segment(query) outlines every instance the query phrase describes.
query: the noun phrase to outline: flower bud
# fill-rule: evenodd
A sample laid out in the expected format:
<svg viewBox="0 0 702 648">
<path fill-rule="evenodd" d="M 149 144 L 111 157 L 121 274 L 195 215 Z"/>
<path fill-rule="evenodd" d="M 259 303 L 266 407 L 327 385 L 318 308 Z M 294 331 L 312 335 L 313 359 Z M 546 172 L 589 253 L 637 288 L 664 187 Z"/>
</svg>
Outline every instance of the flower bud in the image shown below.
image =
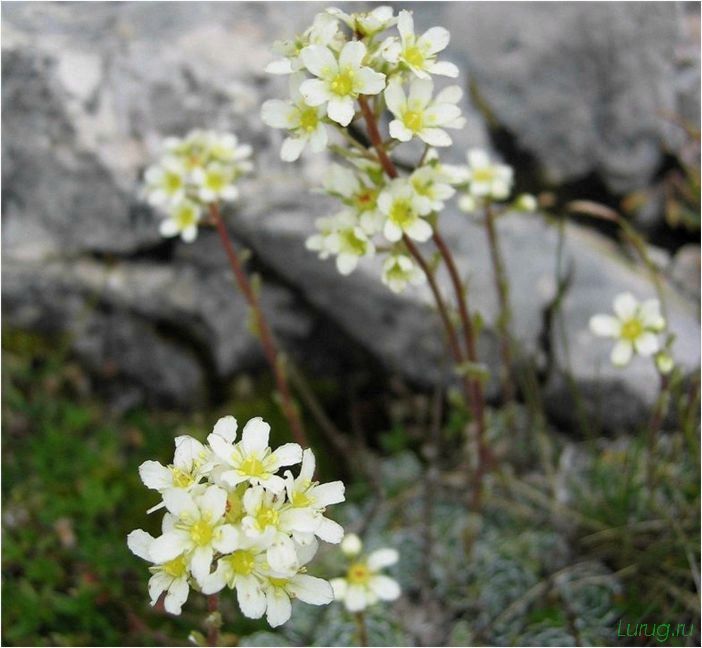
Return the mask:
<svg viewBox="0 0 702 648">
<path fill-rule="evenodd" d="M 536 211 L 538 204 L 535 196 L 531 194 L 525 193 L 518 196 L 514 203 L 514 208 L 519 211 L 532 213 Z"/>
<path fill-rule="evenodd" d="M 348 557 L 353 557 L 359 554 L 362 549 L 362 543 L 359 537 L 355 534 L 351 533 L 346 535 L 342 541 L 340 546 L 343 553 Z"/>
</svg>

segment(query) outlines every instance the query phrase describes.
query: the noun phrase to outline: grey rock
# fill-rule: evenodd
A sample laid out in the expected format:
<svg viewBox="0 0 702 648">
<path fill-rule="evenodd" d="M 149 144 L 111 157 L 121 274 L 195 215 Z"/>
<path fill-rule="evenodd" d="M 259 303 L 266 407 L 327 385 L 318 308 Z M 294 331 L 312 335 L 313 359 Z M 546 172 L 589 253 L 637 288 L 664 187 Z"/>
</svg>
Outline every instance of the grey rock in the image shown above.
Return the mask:
<svg viewBox="0 0 702 648">
<path fill-rule="evenodd" d="M 688 112 L 687 105 L 699 95 L 699 74 L 690 82 L 691 67 L 676 60 L 676 48 L 688 38 L 681 32 L 682 13 L 676 3 L 566 3 L 531 4 L 507 3 L 453 3 L 443 6 L 438 17 L 430 7 L 418 7 L 426 21 L 448 25 L 454 35 L 450 52 L 455 62 L 464 65 L 499 125 L 514 135 L 518 145 L 536 157 L 548 181 L 556 184 L 594 174 L 598 175 L 612 192 L 623 193 L 645 186 L 661 164 L 665 145 L 678 134 L 666 115 Z M 679 73 L 689 78 L 678 81 Z"/>
<path fill-rule="evenodd" d="M 670 264 L 668 270 L 670 276 L 673 282 L 683 291 L 692 298 L 698 300 L 700 299 L 700 273 L 701 269 L 700 256 L 700 246 L 693 244 L 686 244 L 677 251 Z"/>
</svg>

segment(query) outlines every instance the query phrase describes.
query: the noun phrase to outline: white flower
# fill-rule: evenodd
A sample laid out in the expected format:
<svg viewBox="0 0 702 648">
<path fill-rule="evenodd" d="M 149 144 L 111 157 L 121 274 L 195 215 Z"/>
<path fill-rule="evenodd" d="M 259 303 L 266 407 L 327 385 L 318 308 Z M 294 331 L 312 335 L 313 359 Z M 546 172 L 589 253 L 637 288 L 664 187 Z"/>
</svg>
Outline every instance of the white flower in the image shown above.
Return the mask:
<svg viewBox="0 0 702 648">
<path fill-rule="evenodd" d="M 272 537 L 271 533 L 252 538 L 240 533 L 237 540 L 236 549 L 231 553 L 219 558 L 215 571 L 207 576 L 202 585 L 202 592 L 208 595 L 219 591 L 225 587 L 236 589 L 238 602 L 242 613 L 249 618 L 260 618 L 266 610 L 266 596 L 261 584 L 269 571 L 266 553 Z"/>
<path fill-rule="evenodd" d="M 362 543 L 358 535 L 351 533 L 350 534 L 346 534 L 340 545 L 341 550 L 344 555 L 348 557 L 355 557 L 362 551 Z"/>
<path fill-rule="evenodd" d="M 377 206 L 377 200 L 380 187 L 369 180 L 374 176 L 375 167 L 361 169 L 362 173 L 355 172 L 337 164 L 332 164 L 325 176 L 323 185 L 326 192 L 338 198 L 358 215 L 358 223 L 369 237 L 378 232 L 382 225 L 384 219 Z"/>
<path fill-rule="evenodd" d="M 302 463 L 299 476 L 295 479 L 290 471 L 285 471 L 286 490 L 290 506 L 294 509 L 310 509 L 313 513 L 314 518 L 318 520 L 318 525 L 313 532 L 302 533 L 293 530 L 293 537 L 302 544 L 309 544 L 313 539 L 312 534 L 329 543 L 338 543 L 342 540 L 344 533 L 343 528 L 337 523 L 323 516 L 327 506 L 345 501 L 344 485 L 341 481 L 337 481 L 323 484 L 313 481 L 316 463 L 314 455 L 310 449 L 306 449 L 303 453 Z"/>
<path fill-rule="evenodd" d="M 429 223 L 421 217 L 431 213 L 431 202 L 427 197 L 417 194 L 407 179 L 398 179 L 391 181 L 381 193 L 378 199 L 379 208 L 386 218 L 383 230 L 384 236 L 391 242 L 399 241 L 404 234 L 417 241 L 424 242 L 432 236 L 432 229 Z"/>
<path fill-rule="evenodd" d="M 315 106 L 326 105 L 328 117 L 342 126 L 346 126 L 352 121 L 355 112 L 354 101 L 360 95 L 374 95 L 380 93 L 385 86 L 385 75 L 377 72 L 370 68 L 362 65 L 366 52 L 366 46 L 359 41 L 352 41 L 345 44 L 338 57 L 326 46 L 312 45 L 302 49 L 301 56 L 307 69 L 318 78 L 305 80 L 299 88 L 308 105 Z"/>
<path fill-rule="evenodd" d="M 382 280 L 393 292 L 398 293 L 403 292 L 408 283 L 414 285 L 421 285 L 426 279 L 421 269 L 414 263 L 410 257 L 402 254 L 393 254 L 386 259 L 383 265 Z"/>
<path fill-rule="evenodd" d="M 372 36 L 387 29 L 397 23 L 397 19 L 391 6 L 380 6 L 368 12 L 359 12 L 348 14 L 337 8 L 330 8 L 326 11 L 331 15 L 343 21 L 353 32 L 357 32 L 365 36 Z"/>
<path fill-rule="evenodd" d="M 398 30 L 400 34 L 400 42 L 396 38 L 388 39 L 383 45 L 383 57 L 391 63 L 403 63 L 417 76 L 421 78 L 428 78 L 429 74 L 435 74 L 456 78 L 458 74 L 458 69 L 453 63 L 436 61 L 436 55 L 447 47 L 450 37 L 449 31 L 441 27 L 432 27 L 421 36 L 417 37 L 414 32 L 414 24 L 411 12 L 404 10 L 399 12 L 398 19 Z"/>
<path fill-rule="evenodd" d="M 324 105 L 314 107 L 307 105 L 298 90 L 302 79 L 296 75 L 291 78 L 290 86 L 292 101 L 270 100 L 264 102 L 261 113 L 262 119 L 268 126 L 275 128 L 284 128 L 290 130 L 290 136 L 284 140 L 280 155 L 282 160 L 291 162 L 297 160 L 308 142 L 313 152 L 321 152 L 326 147 L 328 140 L 327 128 L 324 123 L 324 118 L 326 113 Z"/>
<path fill-rule="evenodd" d="M 340 221 L 343 219 L 345 224 L 350 220 L 347 212 L 342 212 L 333 216 L 321 217 L 314 222 L 318 232 L 309 237 L 305 243 L 306 248 L 311 251 L 317 252 L 320 259 L 326 259 L 330 256 L 338 253 L 338 241 L 337 232 L 342 225 Z"/>
<path fill-rule="evenodd" d="M 188 580 L 189 572 L 188 562 L 183 554 L 163 563 L 155 563 L 150 554 L 150 549 L 155 539 L 148 533 L 138 528 L 127 535 L 128 547 L 134 554 L 143 559 L 154 564 L 149 569 L 153 575 L 149 580 L 148 587 L 151 606 L 155 605 L 162 593 L 166 592 L 164 606 L 167 612 L 178 615 L 189 594 L 189 584 Z M 164 533 L 170 523 L 169 516 L 164 518 Z"/>
<path fill-rule="evenodd" d="M 313 534 L 319 525 L 319 520 L 311 508 L 294 508 L 285 503 L 285 494 L 277 495 L 260 487 L 251 487 L 245 492 L 243 501 L 246 514 L 242 520 L 241 525 L 243 532 L 250 537 L 257 538 L 264 536 L 270 537 L 270 543 L 267 549 L 267 560 L 270 566 L 275 572 L 288 575 L 297 571 L 300 565 L 297 547 L 291 536 L 294 531 L 305 534 Z M 312 535 L 312 541 L 308 543 L 316 546 Z"/>
<path fill-rule="evenodd" d="M 535 212 L 538 206 L 537 198 L 531 194 L 525 193 L 519 195 L 514 202 L 514 208 L 519 211 L 530 213 Z"/>
<path fill-rule="evenodd" d="M 328 581 L 302 573 L 298 573 L 289 577 L 269 576 L 264 582 L 266 605 L 266 615 L 268 623 L 273 627 L 277 627 L 283 624 L 290 618 L 292 609 L 291 598 L 296 598 L 308 604 L 317 605 L 326 605 L 334 600 L 334 592 Z"/>
<path fill-rule="evenodd" d="M 176 519 L 171 529 L 153 541 L 149 549 L 149 556 L 155 563 L 166 563 L 185 553 L 190 566 L 190 571 L 200 585 L 209 573 L 215 550 L 227 554 L 236 548 L 237 535 L 235 528 L 224 520 L 227 498 L 226 491 L 216 486 L 207 486 L 201 494 L 190 494 L 180 490 L 167 490 L 162 494 L 167 509 Z"/>
<path fill-rule="evenodd" d="M 395 549 L 385 548 L 370 553 L 367 557 L 355 560 L 349 567 L 345 578 L 332 579 L 331 584 L 334 591 L 334 598 L 339 601 L 343 601 L 347 609 L 352 612 L 361 611 L 380 600 L 392 601 L 398 598 L 401 592 L 399 585 L 394 579 L 379 573 L 381 569 L 396 563 L 399 557 L 398 553 Z"/>
<path fill-rule="evenodd" d="M 149 204 L 156 207 L 166 207 L 179 204 L 186 196 L 187 169 L 182 160 L 172 155 L 167 155 L 159 163 L 148 168 L 145 174 L 145 191 Z"/>
<path fill-rule="evenodd" d="M 445 205 L 445 201 L 451 198 L 455 193 L 455 189 L 450 185 L 451 177 L 445 170 L 443 165 L 437 164 L 419 167 L 410 175 L 409 180 L 415 192 L 419 195 L 424 196 L 431 201 L 431 209 L 434 211 L 439 211 L 443 209 Z"/>
<path fill-rule="evenodd" d="M 283 57 L 273 61 L 266 66 L 265 71 L 272 74 L 288 74 L 296 72 L 304 68 L 300 55 L 301 50 L 308 45 L 315 45 L 328 46 L 336 50 L 342 35 L 338 32 L 338 19 L 329 13 L 323 12 L 315 16 L 312 26 L 305 31 L 302 35 L 291 41 L 278 41 L 273 44 L 273 52 Z"/>
<path fill-rule="evenodd" d="M 286 443 L 273 452 L 268 446 L 270 431 L 270 425 L 257 416 L 246 423 L 243 430 L 241 442 L 234 444 L 229 442 L 221 435 L 214 432 L 207 437 L 208 442 L 219 459 L 229 468 L 220 475 L 221 480 L 231 487 L 243 482 L 262 485 L 274 492 L 278 493 L 284 490 L 285 484 L 283 478 L 275 474 L 280 467 L 297 464 L 301 461 L 302 450 L 297 443 Z"/>
<path fill-rule="evenodd" d="M 460 198 L 458 202 L 459 209 L 465 212 L 470 213 L 475 212 L 478 208 L 478 202 L 472 195 L 468 194 L 463 194 Z"/>
<path fill-rule="evenodd" d="M 186 199 L 177 204 L 169 209 L 167 217 L 162 220 L 160 227 L 160 234 L 164 237 L 173 237 L 180 234 L 182 240 L 189 243 L 194 241 L 197 237 L 198 229 L 198 223 L 201 217 L 202 211 L 200 206 L 194 202 Z"/>
<path fill-rule="evenodd" d="M 390 122 L 389 129 L 391 137 L 403 142 L 409 141 L 415 136 L 431 146 L 449 146 L 452 142 L 451 137 L 440 127 L 455 128 L 462 128 L 466 123 L 457 104 L 463 94 L 459 86 L 450 86 L 441 91 L 432 102 L 433 82 L 429 79 L 413 79 L 409 88 L 409 96 L 405 95 L 401 81 L 394 77 L 388 84 L 384 94 L 389 109 L 396 118 Z"/>
<path fill-rule="evenodd" d="M 617 340 L 611 354 L 611 361 L 616 366 L 624 366 L 629 363 L 634 353 L 647 357 L 655 354 L 661 349 L 658 335 L 665 327 L 666 323 L 660 312 L 660 305 L 657 299 L 649 299 L 641 303 L 630 293 L 624 293 L 617 296 L 614 301 L 615 316 L 607 315 L 595 315 L 590 320 L 590 329 L 596 336 L 609 337 Z"/>
<path fill-rule="evenodd" d="M 469 193 L 475 198 L 481 199 L 488 198 L 499 200 L 505 199 L 511 191 L 513 179 L 513 169 L 506 165 L 491 162 L 487 153 L 480 149 L 470 149 L 467 154 L 468 166 Z"/>
<path fill-rule="evenodd" d="M 212 203 L 220 200 L 231 201 L 239 197 L 239 192 L 234 183 L 238 176 L 237 169 L 230 165 L 226 165 L 216 161 L 210 163 L 205 167 L 199 167 L 193 170 L 192 176 L 194 181 L 198 188 L 198 196 L 204 203 Z"/>
</svg>

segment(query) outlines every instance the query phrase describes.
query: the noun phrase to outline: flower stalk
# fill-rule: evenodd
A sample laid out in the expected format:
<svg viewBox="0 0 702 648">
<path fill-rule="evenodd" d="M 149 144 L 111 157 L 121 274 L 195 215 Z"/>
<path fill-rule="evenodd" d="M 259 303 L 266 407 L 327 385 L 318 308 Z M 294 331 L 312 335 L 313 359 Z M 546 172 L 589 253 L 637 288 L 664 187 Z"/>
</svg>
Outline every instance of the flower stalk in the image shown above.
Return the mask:
<svg viewBox="0 0 702 648">
<path fill-rule="evenodd" d="M 309 446 L 297 408 L 292 397 L 284 367 L 284 362 L 279 352 L 271 331 L 262 309 L 259 298 L 243 268 L 242 264 L 230 238 L 217 203 L 211 203 L 210 208 L 210 216 L 218 232 L 238 287 L 252 311 L 255 319 L 256 331 L 260 340 L 267 361 L 273 373 L 277 391 L 280 397 L 280 405 L 284 415 L 289 423 L 292 435 L 296 442 L 304 446 Z"/>
</svg>

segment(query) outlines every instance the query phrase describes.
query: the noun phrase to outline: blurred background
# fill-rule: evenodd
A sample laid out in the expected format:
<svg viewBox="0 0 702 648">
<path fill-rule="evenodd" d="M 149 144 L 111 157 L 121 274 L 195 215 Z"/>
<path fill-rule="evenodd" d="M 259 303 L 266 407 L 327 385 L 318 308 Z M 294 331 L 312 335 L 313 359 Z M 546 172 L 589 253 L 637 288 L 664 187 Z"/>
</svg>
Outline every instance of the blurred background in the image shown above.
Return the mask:
<svg viewBox="0 0 702 648">
<path fill-rule="evenodd" d="M 372 261 L 347 278 L 303 248 L 315 218 L 331 212 L 332 202 L 314 192 L 331 157 L 307 155 L 293 166 L 279 161 L 281 134 L 263 125 L 258 114 L 263 100 L 287 95 L 287 79 L 264 74 L 272 42 L 298 34 L 327 5 L 316 3 L 14 3 L 2 4 L 3 640 L 6 645 L 178 645 L 201 616 L 196 603 L 177 621 L 146 605 L 146 568 L 126 550 L 126 532 L 146 524 L 144 511 L 154 502 L 138 480 L 137 465 L 150 457 L 167 463 L 174 435 L 188 433 L 203 439 L 219 415 L 262 416 L 284 431 L 258 342 L 248 331 L 245 303 L 236 292 L 215 232 L 203 230 L 194 245 L 159 238 L 157 217 L 139 197 L 143 170 L 156 158 L 162 138 L 202 127 L 233 132 L 254 147 L 256 172 L 241 181 L 242 199 L 225 217 L 238 245 L 253 252 L 250 268 L 263 277 L 263 303 L 273 327 L 340 431 L 362 449 L 380 484 L 349 466 L 314 419 L 307 421 L 329 472 L 351 482 L 351 500 L 342 516 L 354 528 L 372 511 L 368 536 L 402 544 L 408 555 L 398 574 L 407 594 L 391 614 L 371 621 L 378 644 L 596 643 L 610 639 L 618 618 L 698 623 L 698 540 L 699 468 L 697 452 L 660 454 L 685 501 L 657 500 L 679 517 L 668 524 L 617 477 L 638 470 L 637 438 L 657 397 L 656 372 L 641 360 L 622 372 L 608 364 L 609 345 L 593 341 L 587 327 L 591 314 L 609 311 L 613 296 L 628 289 L 641 298 L 655 295 L 646 270 L 614 225 L 568 211 L 571 200 L 590 200 L 617 211 L 648 241 L 647 253 L 660 272 L 678 363 L 694 377 L 700 362 L 699 130 L 700 126 L 700 19 L 698 3 L 412 3 L 418 33 L 441 24 L 453 34 L 445 58 L 460 66 L 467 124 L 444 159 L 461 163 L 469 146 L 484 147 L 515 168 L 517 190 L 537 194 L 544 213 L 501 218 L 500 233 L 512 289 L 515 332 L 522 372 L 519 436 L 505 438 L 495 384 L 490 386 L 495 442 L 519 479 L 552 468 L 549 478 L 502 493 L 501 513 L 489 524 L 455 512 L 456 502 L 417 488 L 424 468 L 459 447 L 466 414 L 438 395 L 450 385 L 438 323 L 423 289 L 397 297 L 384 286 Z M 484 233 L 468 216 L 450 208 L 441 218 L 484 323 L 480 355 L 497 375 L 496 304 Z M 305 616 L 284 635 L 270 637 L 263 625 L 236 623 L 243 645 L 344 643 L 354 625 L 331 607 L 321 637 L 318 617 Z M 560 518 L 543 498 L 574 506 L 583 519 Z M 675 431 L 697 437 L 696 407 Z M 441 537 L 431 565 L 422 560 L 428 537 Z M 442 483 L 458 479 L 458 464 L 441 464 Z M 436 527 L 426 527 L 426 502 L 434 497 Z M 440 427 L 442 442 L 427 446 L 426 430 Z M 636 597 L 663 582 L 660 599 Z M 544 495 L 516 504 L 529 487 Z M 473 550 L 470 567 L 457 549 Z"/>
</svg>

